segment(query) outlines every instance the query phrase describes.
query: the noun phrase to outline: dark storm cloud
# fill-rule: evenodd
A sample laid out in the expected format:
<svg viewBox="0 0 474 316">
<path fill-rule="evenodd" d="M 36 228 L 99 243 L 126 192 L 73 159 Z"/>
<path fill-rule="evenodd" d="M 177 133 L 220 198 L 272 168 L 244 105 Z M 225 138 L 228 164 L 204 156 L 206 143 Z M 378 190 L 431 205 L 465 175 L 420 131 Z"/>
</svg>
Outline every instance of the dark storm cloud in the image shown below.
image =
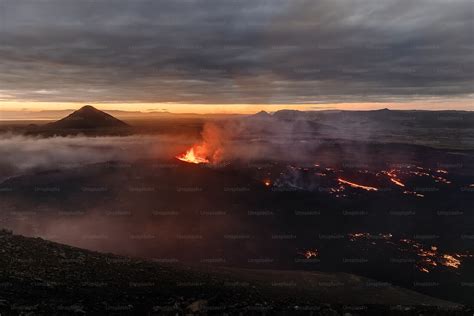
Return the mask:
<svg viewBox="0 0 474 316">
<path fill-rule="evenodd" d="M 332 1 L 197 0 L 139 1 L 101 0 L 92 1 L 52 0 L 0 0 L 0 97 L 55 101 L 183 102 L 206 103 L 301 103 L 323 101 L 374 101 L 433 96 L 441 97 L 462 96 L 472 93 L 473 49 L 472 38 L 473 4 L 470 0 L 370 1 Z"/>
</svg>

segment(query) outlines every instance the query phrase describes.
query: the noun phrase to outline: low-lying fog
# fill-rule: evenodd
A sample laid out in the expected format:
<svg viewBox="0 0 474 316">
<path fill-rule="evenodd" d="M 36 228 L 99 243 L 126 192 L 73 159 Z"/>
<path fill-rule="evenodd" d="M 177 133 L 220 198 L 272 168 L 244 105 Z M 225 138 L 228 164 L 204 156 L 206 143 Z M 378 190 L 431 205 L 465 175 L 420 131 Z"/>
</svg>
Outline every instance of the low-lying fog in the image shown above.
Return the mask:
<svg viewBox="0 0 474 316">
<path fill-rule="evenodd" d="M 74 136 L 60 136 L 52 137 L 28 136 L 10 133 L 0 134 L 0 182 L 9 177 L 38 171 L 76 167 L 86 164 L 97 163 L 109 161 L 133 161 L 139 159 L 171 159 L 194 144 L 206 146 L 206 155 L 212 157 L 215 150 L 221 153 L 219 159 L 242 160 L 266 159 L 275 160 L 300 160 L 309 156 L 308 146 L 317 144 L 317 138 L 311 138 L 312 132 L 310 128 L 294 123 L 281 123 L 277 126 L 266 121 L 252 122 L 233 121 L 222 124 L 209 123 L 204 125 L 201 138 L 197 139 L 193 136 L 159 135 L 105 136 L 98 137 Z"/>
<path fill-rule="evenodd" d="M 10 134 L 2 134 L 0 138 L 0 181 L 8 177 L 38 171 L 53 169 L 61 169 L 77 167 L 82 165 L 110 161 L 128 161 L 138 159 L 147 159 L 172 157 L 179 148 L 189 144 L 190 140 L 180 138 L 164 136 L 137 135 L 120 137 L 116 136 L 92 137 L 79 136 L 53 137 L 48 138 Z"/>
</svg>

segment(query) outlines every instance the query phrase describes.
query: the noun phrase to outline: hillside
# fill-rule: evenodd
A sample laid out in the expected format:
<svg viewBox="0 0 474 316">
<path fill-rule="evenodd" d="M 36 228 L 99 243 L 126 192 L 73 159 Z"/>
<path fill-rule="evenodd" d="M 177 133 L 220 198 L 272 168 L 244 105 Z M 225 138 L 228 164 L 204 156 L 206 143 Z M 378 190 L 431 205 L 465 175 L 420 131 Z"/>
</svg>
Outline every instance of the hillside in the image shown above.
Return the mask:
<svg viewBox="0 0 474 316">
<path fill-rule="evenodd" d="M 333 315 L 342 314 L 353 306 L 363 306 L 364 314 L 376 314 L 391 308 L 393 313 L 401 312 L 402 308 L 395 305 L 417 305 L 416 310 L 438 311 L 461 308 L 457 305 L 400 288 L 371 286 L 377 282 L 350 274 L 288 271 L 252 270 L 208 267 L 189 267 L 159 263 L 88 251 L 35 238 L 30 238 L 14 235 L 6 231 L 0 231 L 0 277 L 2 288 L 0 295 L 0 313 L 5 314 L 19 314 L 25 311 L 50 315 L 107 312 L 142 313 L 226 311 L 299 310 L 316 310 Z"/>
</svg>

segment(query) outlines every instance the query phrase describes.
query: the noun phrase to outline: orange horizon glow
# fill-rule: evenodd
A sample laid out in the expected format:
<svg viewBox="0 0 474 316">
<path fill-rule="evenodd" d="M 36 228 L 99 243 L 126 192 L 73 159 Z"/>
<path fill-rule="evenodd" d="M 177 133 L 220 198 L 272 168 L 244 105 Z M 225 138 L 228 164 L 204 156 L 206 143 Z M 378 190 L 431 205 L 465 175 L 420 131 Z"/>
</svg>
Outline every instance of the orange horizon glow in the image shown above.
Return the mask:
<svg viewBox="0 0 474 316">
<path fill-rule="evenodd" d="M 89 104 L 101 110 L 114 110 L 148 112 L 167 112 L 181 114 L 252 114 L 261 111 L 273 112 L 284 109 L 307 111 L 330 110 L 374 110 L 386 108 L 394 110 L 459 110 L 474 111 L 474 106 L 471 100 L 459 100 L 445 101 L 428 99 L 424 101 L 396 102 L 369 102 L 323 103 L 291 104 L 207 104 L 171 103 L 167 102 L 159 103 L 147 103 L 85 102 L 29 102 L 6 100 L 0 100 L 0 113 L 4 111 L 35 112 L 53 110 L 76 110 L 85 105 Z"/>
</svg>

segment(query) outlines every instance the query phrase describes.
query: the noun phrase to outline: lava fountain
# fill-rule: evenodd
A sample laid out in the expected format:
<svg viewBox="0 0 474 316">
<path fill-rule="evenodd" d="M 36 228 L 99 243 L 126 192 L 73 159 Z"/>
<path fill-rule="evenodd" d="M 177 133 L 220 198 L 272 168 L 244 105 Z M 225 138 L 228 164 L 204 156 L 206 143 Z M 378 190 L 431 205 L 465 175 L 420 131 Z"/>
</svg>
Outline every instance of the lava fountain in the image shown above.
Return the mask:
<svg viewBox="0 0 474 316">
<path fill-rule="evenodd" d="M 199 164 L 204 163 L 208 163 L 211 161 L 204 156 L 199 155 L 196 149 L 196 153 L 195 150 L 195 146 L 193 146 L 184 153 L 180 155 L 176 156 L 176 158 L 182 161 L 190 163 Z"/>
<path fill-rule="evenodd" d="M 186 152 L 176 156 L 177 159 L 186 162 L 196 164 L 217 163 L 221 160 L 223 151 L 222 138 L 222 132 L 220 128 L 213 124 L 207 123 L 204 127 L 202 134 L 202 142 L 194 145 L 186 151 Z"/>
</svg>

